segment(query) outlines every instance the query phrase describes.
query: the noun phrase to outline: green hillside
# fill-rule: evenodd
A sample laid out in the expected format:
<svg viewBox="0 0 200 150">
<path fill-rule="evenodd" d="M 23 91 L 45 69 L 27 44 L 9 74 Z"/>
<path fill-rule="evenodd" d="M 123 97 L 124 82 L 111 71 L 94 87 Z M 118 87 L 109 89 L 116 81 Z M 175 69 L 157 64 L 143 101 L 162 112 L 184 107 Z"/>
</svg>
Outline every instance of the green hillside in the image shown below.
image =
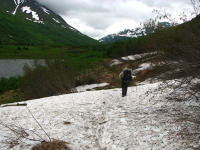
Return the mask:
<svg viewBox="0 0 200 150">
<path fill-rule="evenodd" d="M 158 31 L 155 33 L 150 34 L 145 36 L 132 39 L 130 37 L 128 40 L 122 41 L 117 41 L 113 43 L 110 44 L 108 51 L 108 53 L 111 57 L 116 58 L 123 56 L 125 56 L 135 54 L 139 54 L 144 52 L 161 51 L 166 53 L 170 53 L 176 57 L 174 58 L 178 58 L 174 55 L 179 55 L 179 53 L 181 53 L 183 49 L 189 53 L 193 51 L 199 51 L 199 40 L 198 42 L 200 35 L 200 16 L 195 17 L 197 18 L 192 19 L 192 20 L 179 25 L 175 27 L 173 27 L 163 31 Z"/>
<path fill-rule="evenodd" d="M 42 45 L 93 45 L 100 44 L 99 42 L 79 32 L 75 32 L 71 29 L 67 28 L 64 28 L 60 26 L 53 26 L 49 24 L 45 24 L 35 23 L 21 18 L 6 12 L 2 10 L 0 10 L 0 42 L 4 44 L 11 44 Z"/>
</svg>

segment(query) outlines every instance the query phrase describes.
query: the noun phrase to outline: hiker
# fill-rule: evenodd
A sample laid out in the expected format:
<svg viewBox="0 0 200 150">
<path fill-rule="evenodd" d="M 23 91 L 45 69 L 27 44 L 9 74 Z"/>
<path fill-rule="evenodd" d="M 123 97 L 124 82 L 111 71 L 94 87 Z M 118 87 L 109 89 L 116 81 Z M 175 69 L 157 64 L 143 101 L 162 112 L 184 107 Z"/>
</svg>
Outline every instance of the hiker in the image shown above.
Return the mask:
<svg viewBox="0 0 200 150">
<path fill-rule="evenodd" d="M 137 77 L 133 76 L 132 75 L 132 69 L 129 69 L 125 67 L 121 73 L 120 72 L 119 77 L 122 81 L 122 97 L 126 96 L 127 92 L 128 85 L 129 85 L 133 78 L 134 79 Z"/>
</svg>

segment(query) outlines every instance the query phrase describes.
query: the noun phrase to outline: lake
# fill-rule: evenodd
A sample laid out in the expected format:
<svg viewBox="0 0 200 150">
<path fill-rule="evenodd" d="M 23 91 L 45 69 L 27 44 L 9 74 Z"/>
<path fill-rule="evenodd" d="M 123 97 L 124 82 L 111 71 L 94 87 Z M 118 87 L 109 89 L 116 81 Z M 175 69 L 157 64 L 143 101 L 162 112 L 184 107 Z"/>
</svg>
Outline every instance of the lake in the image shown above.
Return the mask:
<svg viewBox="0 0 200 150">
<path fill-rule="evenodd" d="M 3 77 L 7 78 L 20 75 L 20 76 L 24 74 L 23 69 L 24 64 L 26 63 L 30 66 L 32 66 L 34 61 L 33 59 L 0 59 L 0 78 Z"/>
</svg>

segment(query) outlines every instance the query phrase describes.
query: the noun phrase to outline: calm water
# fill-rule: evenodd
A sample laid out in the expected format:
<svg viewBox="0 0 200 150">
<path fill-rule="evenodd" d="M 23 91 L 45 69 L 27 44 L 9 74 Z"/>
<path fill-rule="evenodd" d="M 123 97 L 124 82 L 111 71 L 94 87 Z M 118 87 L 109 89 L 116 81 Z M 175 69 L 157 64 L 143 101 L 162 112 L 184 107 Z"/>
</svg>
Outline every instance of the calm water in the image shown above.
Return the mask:
<svg viewBox="0 0 200 150">
<path fill-rule="evenodd" d="M 7 78 L 20 75 L 23 75 L 24 71 L 23 73 L 23 67 L 26 62 L 29 66 L 33 66 L 32 65 L 34 61 L 35 60 L 29 59 L 0 59 L 0 77 L 5 77 Z"/>
</svg>

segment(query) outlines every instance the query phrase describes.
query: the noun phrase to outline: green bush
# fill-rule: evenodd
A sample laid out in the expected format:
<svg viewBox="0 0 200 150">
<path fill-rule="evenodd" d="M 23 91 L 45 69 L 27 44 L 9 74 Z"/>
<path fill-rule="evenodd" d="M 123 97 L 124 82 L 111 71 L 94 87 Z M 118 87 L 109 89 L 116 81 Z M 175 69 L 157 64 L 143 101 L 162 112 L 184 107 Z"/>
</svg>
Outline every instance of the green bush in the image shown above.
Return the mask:
<svg viewBox="0 0 200 150">
<path fill-rule="evenodd" d="M 78 86 L 88 84 L 98 83 L 98 77 L 102 68 L 97 66 L 99 65 L 86 62 L 82 61 L 84 62 L 78 64 L 74 63 L 70 63 L 63 59 L 46 59 L 42 62 L 38 60 L 34 60 L 34 63 L 32 67 L 31 67 L 26 64 L 24 66 L 24 75 L 20 83 L 20 87 L 24 94 L 27 100 L 51 96 L 56 95 L 66 94 L 76 92 L 76 86 Z"/>
<path fill-rule="evenodd" d="M 0 77 L 0 93 L 4 93 L 3 92 L 15 89 L 19 88 L 18 87 L 18 83 L 20 79 L 20 77 L 16 77 L 6 78 L 2 77 L 1 79 Z"/>
<path fill-rule="evenodd" d="M 39 98 L 56 95 L 68 93 L 76 92 L 75 83 L 75 77 L 73 71 L 73 69 L 68 65 L 67 64 L 65 60 L 61 59 L 56 59 L 58 60 L 52 59 L 45 59 L 44 63 L 37 60 L 34 60 L 34 62 L 33 67 L 30 67 L 26 64 L 23 69 L 24 69 L 24 76 L 20 84 L 20 86 L 26 97 L 26 99 L 32 99 Z"/>
</svg>

